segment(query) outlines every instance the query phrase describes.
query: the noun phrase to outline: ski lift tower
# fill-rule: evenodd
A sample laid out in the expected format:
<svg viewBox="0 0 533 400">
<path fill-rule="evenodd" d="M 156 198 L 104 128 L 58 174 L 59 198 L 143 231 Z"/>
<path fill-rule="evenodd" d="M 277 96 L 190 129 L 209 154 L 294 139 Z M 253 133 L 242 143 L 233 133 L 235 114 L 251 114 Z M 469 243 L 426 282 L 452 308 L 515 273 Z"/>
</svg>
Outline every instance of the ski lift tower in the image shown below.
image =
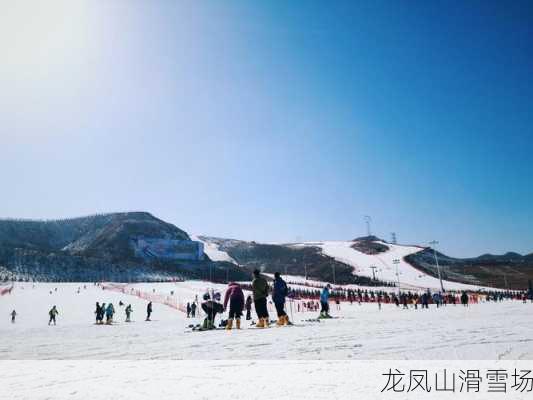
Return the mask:
<svg viewBox="0 0 533 400">
<path fill-rule="evenodd" d="M 438 275 L 438 276 L 440 283 L 441 291 L 443 292 L 445 291 L 443 285 L 441 273 L 436 250 L 436 245 L 440 243 L 434 239 L 433 241 L 429 242 L 429 246 L 430 244 L 433 248 L 434 252 L 434 256 L 436 264 Z"/>
<path fill-rule="evenodd" d="M 398 283 L 398 298 L 400 297 L 401 293 L 400 284 L 401 286 L 400 281 L 399 268 L 400 260 L 398 259 L 393 259 L 392 261 L 393 263 L 396 267 L 396 272 Z"/>
<path fill-rule="evenodd" d="M 377 268 L 376 266 L 372 265 L 368 268 L 372 269 L 373 279 L 375 282 L 376 280 L 375 271 Z"/>
</svg>

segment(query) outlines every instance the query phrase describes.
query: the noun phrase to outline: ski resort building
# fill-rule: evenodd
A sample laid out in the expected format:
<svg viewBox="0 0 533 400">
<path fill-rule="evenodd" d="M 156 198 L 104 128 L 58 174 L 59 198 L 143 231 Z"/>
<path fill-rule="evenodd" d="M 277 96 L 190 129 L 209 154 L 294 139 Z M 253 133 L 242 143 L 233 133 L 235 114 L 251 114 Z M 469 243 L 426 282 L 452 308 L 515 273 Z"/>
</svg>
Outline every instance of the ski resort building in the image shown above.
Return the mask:
<svg viewBox="0 0 533 400">
<path fill-rule="evenodd" d="M 136 255 L 145 258 L 156 258 L 176 260 L 203 261 L 204 257 L 204 245 L 201 241 L 185 240 L 159 239 L 140 238 L 133 242 Z"/>
</svg>

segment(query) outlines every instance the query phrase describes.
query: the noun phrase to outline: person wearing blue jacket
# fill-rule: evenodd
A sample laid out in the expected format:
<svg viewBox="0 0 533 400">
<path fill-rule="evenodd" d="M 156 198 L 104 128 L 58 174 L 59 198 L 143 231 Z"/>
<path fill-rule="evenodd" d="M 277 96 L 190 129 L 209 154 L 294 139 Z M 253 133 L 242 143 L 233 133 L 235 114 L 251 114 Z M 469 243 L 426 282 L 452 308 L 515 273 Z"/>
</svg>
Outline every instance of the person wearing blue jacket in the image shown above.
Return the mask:
<svg viewBox="0 0 533 400">
<path fill-rule="evenodd" d="M 109 303 L 106 309 L 106 324 L 111 325 L 113 321 L 113 316 L 115 312 L 114 307 L 112 303 Z"/>
<path fill-rule="evenodd" d="M 319 318 L 332 318 L 329 314 L 329 300 L 331 284 L 327 284 L 322 291 L 320 296 L 321 310 Z"/>
<path fill-rule="evenodd" d="M 276 272 L 274 281 L 273 286 L 272 295 L 272 299 L 275 305 L 278 317 L 276 325 L 281 326 L 290 324 L 288 317 L 284 309 L 286 296 L 288 295 L 288 287 L 285 281 L 281 277 L 279 272 Z"/>
</svg>

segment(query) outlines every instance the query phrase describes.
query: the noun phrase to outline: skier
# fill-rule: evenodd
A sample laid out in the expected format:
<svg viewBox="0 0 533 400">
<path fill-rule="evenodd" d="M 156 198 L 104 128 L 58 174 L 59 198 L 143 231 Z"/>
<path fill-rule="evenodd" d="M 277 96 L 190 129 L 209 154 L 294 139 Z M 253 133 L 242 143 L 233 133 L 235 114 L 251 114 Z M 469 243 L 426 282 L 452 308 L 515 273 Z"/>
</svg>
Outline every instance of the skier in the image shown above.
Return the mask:
<svg viewBox="0 0 533 400">
<path fill-rule="evenodd" d="M 194 318 L 195 318 L 197 306 L 195 302 L 194 301 L 191 305 L 191 317 Z"/>
<path fill-rule="evenodd" d="M 229 301 L 229 312 L 226 330 L 231 330 L 233 325 L 234 318 L 236 322 L 236 328 L 240 330 L 241 319 L 244 306 L 244 294 L 239 284 L 235 282 L 231 282 L 228 286 L 228 289 L 225 294 L 224 303 L 224 310 L 226 310 Z"/>
<path fill-rule="evenodd" d="M 265 278 L 260 275 L 260 271 L 256 269 L 253 273 L 254 277 L 252 284 L 253 296 L 255 308 L 258 318 L 257 328 L 263 328 L 268 327 L 269 323 L 269 316 L 267 306 L 267 300 L 269 289 L 268 283 Z"/>
<path fill-rule="evenodd" d="M 105 310 L 106 320 L 106 324 L 111 325 L 113 321 L 113 316 L 115 312 L 114 305 L 111 303 L 110 302 Z"/>
<path fill-rule="evenodd" d="M 203 322 L 202 326 L 199 330 L 208 330 L 215 329 L 215 318 L 217 313 L 222 313 L 224 310 L 224 306 L 217 301 L 220 300 L 220 293 L 215 293 L 211 301 L 209 293 L 205 293 L 203 297 L 204 301 L 201 305 L 202 310 L 206 313 L 206 317 Z"/>
<path fill-rule="evenodd" d="M 100 311 L 99 320 L 100 324 L 103 324 L 103 321 L 106 309 L 106 303 L 102 303 L 101 308 L 100 306 Z"/>
<path fill-rule="evenodd" d="M 191 310 L 191 306 L 189 302 L 188 302 L 186 307 L 187 317 L 188 318 L 190 318 Z"/>
<path fill-rule="evenodd" d="M 151 318 L 152 308 L 152 302 L 150 301 L 147 306 L 147 314 L 146 321 L 151 321 L 150 316 Z"/>
<path fill-rule="evenodd" d="M 15 310 L 14 309 L 11 313 L 11 322 L 14 323 L 15 323 L 15 319 L 17 314 Z"/>
<path fill-rule="evenodd" d="M 132 308 L 131 304 L 127 304 L 129 305 L 125 308 L 126 318 L 125 322 L 131 322 L 131 318 Z"/>
<path fill-rule="evenodd" d="M 246 310 L 246 320 L 251 320 L 251 307 L 253 302 L 252 300 L 252 296 L 249 295 L 246 300 L 245 306 Z"/>
<path fill-rule="evenodd" d="M 464 307 L 468 307 L 468 296 L 465 291 L 464 290 L 461 296 L 461 303 Z"/>
<path fill-rule="evenodd" d="M 54 305 L 50 311 L 49 312 L 49 317 L 50 317 L 48 325 L 50 325 L 52 321 L 56 326 L 56 316 L 59 314 L 55 305 Z"/>
<path fill-rule="evenodd" d="M 102 313 L 102 309 L 99 303 L 100 302 L 96 302 L 96 307 L 95 314 L 96 324 L 101 324 L 102 322 L 103 315 Z"/>
<path fill-rule="evenodd" d="M 272 299 L 274 303 L 277 312 L 278 318 L 276 325 L 280 326 L 287 325 L 290 323 L 287 315 L 284 309 L 286 296 L 288 295 L 288 288 L 286 283 L 281 277 L 279 272 L 276 272 L 274 276 L 275 276 L 272 293 Z"/>
<path fill-rule="evenodd" d="M 320 296 L 321 311 L 320 312 L 319 318 L 332 318 L 329 314 L 329 300 L 331 285 L 327 284 L 323 289 Z"/>
</svg>

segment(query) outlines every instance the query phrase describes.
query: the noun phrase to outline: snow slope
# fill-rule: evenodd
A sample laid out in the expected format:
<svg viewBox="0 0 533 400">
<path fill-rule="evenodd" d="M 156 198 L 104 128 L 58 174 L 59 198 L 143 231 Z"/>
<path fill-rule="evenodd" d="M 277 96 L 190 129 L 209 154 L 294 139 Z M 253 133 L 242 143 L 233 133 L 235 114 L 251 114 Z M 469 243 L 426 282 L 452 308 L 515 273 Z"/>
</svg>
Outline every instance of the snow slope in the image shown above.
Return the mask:
<svg viewBox="0 0 533 400">
<path fill-rule="evenodd" d="M 377 267 L 375 270 L 376 278 L 383 281 L 394 282 L 398 282 L 398 277 L 396 273 L 396 267 L 392 260 L 399 259 L 398 269 L 401 290 L 411 290 L 440 289 L 440 284 L 438 279 L 422 272 L 412 266 L 404 260 L 405 256 L 424 250 L 420 247 L 414 246 L 393 245 L 388 243 L 378 242 L 387 246 L 391 249 L 385 252 L 373 255 L 366 254 L 352 248 L 353 241 L 326 241 L 322 242 L 314 242 L 294 244 L 294 246 L 309 246 L 320 247 L 325 255 L 332 257 L 338 261 L 345 263 L 354 267 L 354 273 L 362 276 L 373 277 L 371 265 Z M 444 281 L 444 288 L 448 290 L 461 290 L 463 289 L 474 290 L 480 289 L 478 286 L 463 284 L 454 282 Z"/>
<path fill-rule="evenodd" d="M 199 318 L 192 320 L 176 309 L 155 303 L 151 322 L 144 322 L 146 301 L 130 295 L 104 290 L 91 284 L 62 284 L 40 283 L 35 286 L 17 283 L 11 295 L 0 296 L 0 360 L 17 359 L 180 359 L 193 360 L 296 359 L 303 360 L 364 359 L 533 359 L 533 305 L 520 302 L 482 303 L 465 308 L 461 306 L 448 306 L 437 309 L 431 305 L 429 310 L 402 310 L 386 303 L 380 312 L 375 304 L 351 305 L 343 303 L 339 310 L 332 304 L 332 313 L 342 318 L 317 323 L 304 321 L 316 317 L 316 313 L 298 312 L 291 303 L 287 304 L 288 313 L 297 326 L 280 328 L 274 327 L 266 330 L 252 329 L 247 321 L 243 321 L 243 329 L 239 331 L 190 332 L 185 329 L 188 324 L 201 322 Z M 133 285 L 136 289 L 168 295 L 171 291 L 183 300 L 192 301 L 210 287 L 223 293 L 225 286 L 198 281 L 161 284 L 151 283 Z M 96 301 L 113 303 L 118 311 L 115 326 L 94 326 L 94 305 Z M 133 323 L 124 323 L 124 309 L 117 305 L 120 300 L 133 306 Z M 48 326 L 48 309 L 57 304 L 59 314 L 57 326 Z M 15 308 L 19 314 L 15 324 L 10 323 L 9 314 Z"/>
<path fill-rule="evenodd" d="M 230 257 L 228 253 L 220 250 L 218 244 L 208 241 L 202 240 L 196 235 L 191 235 L 192 240 L 199 241 L 204 244 L 204 253 L 213 261 L 224 261 L 231 262 L 237 265 L 239 264 L 231 257 Z"/>
</svg>

